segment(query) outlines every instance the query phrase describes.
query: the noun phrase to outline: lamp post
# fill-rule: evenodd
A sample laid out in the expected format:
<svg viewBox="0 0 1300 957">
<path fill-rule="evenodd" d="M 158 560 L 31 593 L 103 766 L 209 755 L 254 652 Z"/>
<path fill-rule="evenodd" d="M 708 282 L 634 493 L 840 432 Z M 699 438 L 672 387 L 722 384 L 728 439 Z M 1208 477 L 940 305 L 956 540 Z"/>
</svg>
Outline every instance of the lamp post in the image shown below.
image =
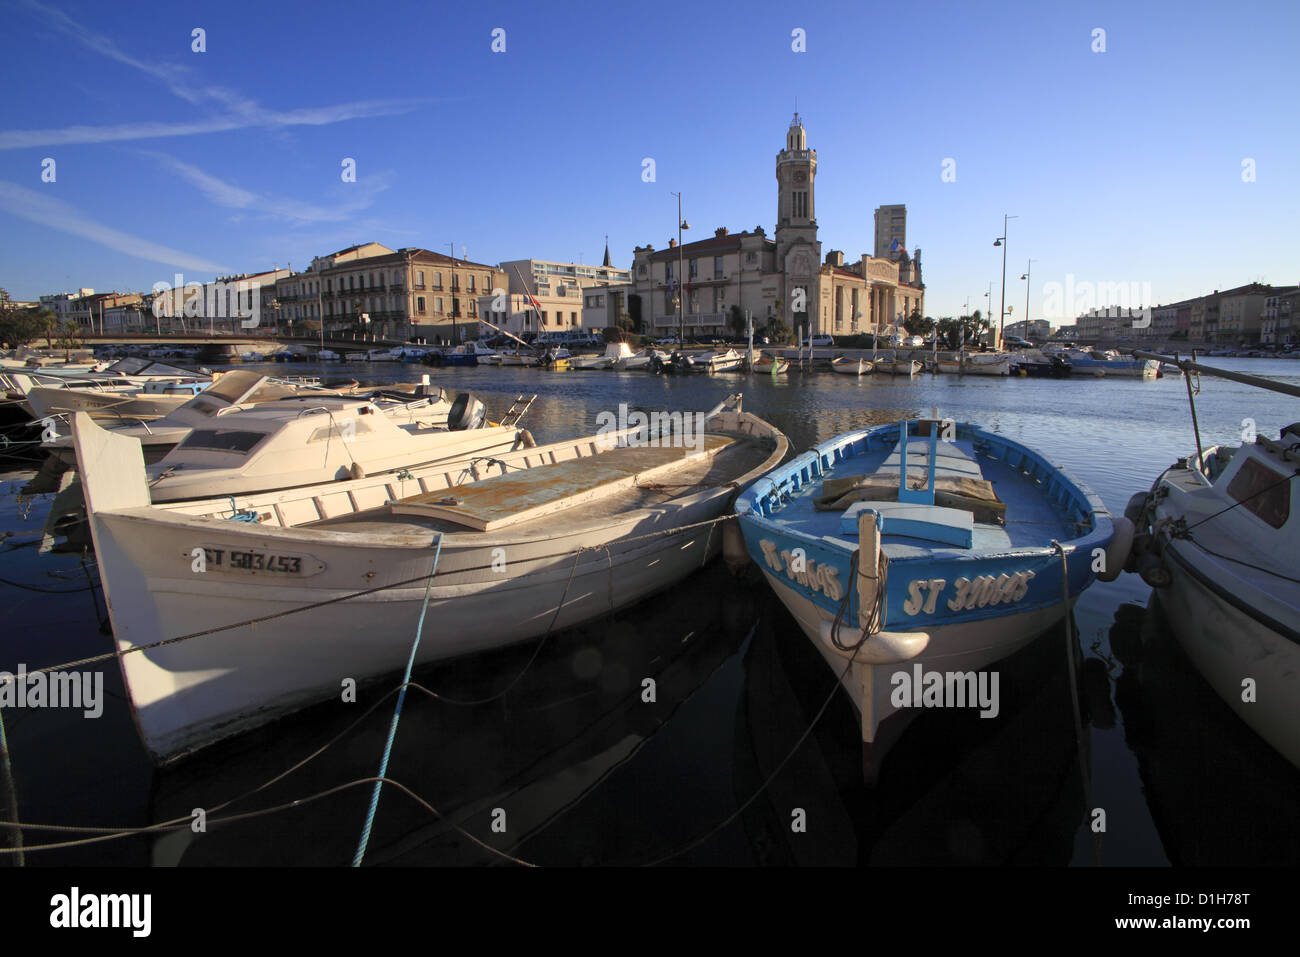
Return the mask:
<svg viewBox="0 0 1300 957">
<path fill-rule="evenodd" d="M 679 269 L 676 278 L 676 286 L 679 316 L 679 350 L 684 350 L 684 290 L 682 285 L 684 268 L 684 256 L 682 242 L 682 231 L 690 228 L 682 217 L 681 204 L 682 196 L 681 192 L 674 192 L 678 202 L 677 218 L 678 222 L 678 240 L 677 245 L 679 252 Z"/>
<path fill-rule="evenodd" d="M 1010 218 L 1017 218 L 1016 216 L 1004 214 L 1004 226 L 1003 235 L 993 242 L 995 247 L 1001 246 L 1003 251 L 1001 298 L 998 334 L 995 346 L 996 351 L 1002 351 L 1003 326 L 1005 314 L 1005 286 L 1007 239 L 1007 224 Z"/>
<path fill-rule="evenodd" d="M 1026 304 L 1024 317 L 1025 329 L 1025 334 L 1022 338 L 1027 340 L 1029 335 L 1030 297 L 1030 287 L 1031 265 L 1034 260 L 1028 259 L 1026 273 L 1020 277 L 1027 283 L 1026 290 Z"/>
</svg>

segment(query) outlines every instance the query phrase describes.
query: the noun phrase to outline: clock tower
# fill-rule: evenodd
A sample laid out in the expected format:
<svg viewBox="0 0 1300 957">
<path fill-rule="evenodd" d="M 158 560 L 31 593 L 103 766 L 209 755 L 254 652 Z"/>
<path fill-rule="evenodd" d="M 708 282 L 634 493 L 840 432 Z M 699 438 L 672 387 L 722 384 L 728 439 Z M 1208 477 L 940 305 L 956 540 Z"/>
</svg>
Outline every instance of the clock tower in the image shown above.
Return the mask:
<svg viewBox="0 0 1300 957">
<path fill-rule="evenodd" d="M 818 273 L 821 262 L 821 246 L 817 239 L 815 212 L 815 179 L 817 164 L 816 151 L 808 149 L 806 135 L 799 114 L 795 113 L 786 135 L 785 148 L 776 156 L 776 174 L 778 182 L 778 212 L 775 233 L 777 269 L 785 273 L 783 314 L 790 323 L 807 327 L 818 319 Z"/>
</svg>

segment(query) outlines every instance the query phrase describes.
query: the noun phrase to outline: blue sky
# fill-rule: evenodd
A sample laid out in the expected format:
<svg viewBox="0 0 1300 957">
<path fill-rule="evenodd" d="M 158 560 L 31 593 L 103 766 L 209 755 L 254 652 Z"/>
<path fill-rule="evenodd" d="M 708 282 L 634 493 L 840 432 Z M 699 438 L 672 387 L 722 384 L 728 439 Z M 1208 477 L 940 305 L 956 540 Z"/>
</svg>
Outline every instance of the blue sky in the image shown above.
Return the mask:
<svg viewBox="0 0 1300 957">
<path fill-rule="evenodd" d="M 1023 3 L 467 4 L 319 2 L 309 5 L 2 0 L 7 39 L 0 113 L 0 285 L 20 300 L 79 287 L 140 291 L 183 271 L 187 280 L 293 264 L 362 240 L 460 253 L 487 263 L 524 257 L 599 262 L 607 233 L 614 262 L 626 268 L 637 244 L 664 246 L 675 231 L 675 190 L 682 190 L 693 239 L 729 229 L 773 228 L 776 194 L 773 165 L 797 98 L 818 163 L 817 209 L 822 245 L 853 258 L 872 249 L 875 206 L 907 204 L 909 245 L 922 247 L 929 315 L 950 315 L 1000 292 L 1002 214 L 1010 212 L 1007 301 L 1023 311 L 1025 259 L 1034 258 L 1031 315 L 1040 316 L 1047 282 L 1138 283 L 1162 303 L 1258 279 L 1279 285 L 1300 282 L 1300 125 L 1297 121 L 1299 3 Z M 341 181 L 342 160 L 356 159 L 357 182 Z M 206 30 L 206 53 L 190 50 L 195 27 Z M 806 30 L 806 52 L 791 51 L 794 29 Z M 655 159 L 656 182 L 642 181 L 644 157 Z M 489 49 L 497 27 L 505 29 L 506 52 Z M 41 181 L 45 158 L 55 159 L 55 182 Z M 1105 29 L 1105 53 L 1092 51 L 1096 28 Z M 955 160 L 956 181 L 940 178 L 947 158 Z M 1246 159 L 1255 161 L 1255 182 L 1242 182 Z"/>
</svg>

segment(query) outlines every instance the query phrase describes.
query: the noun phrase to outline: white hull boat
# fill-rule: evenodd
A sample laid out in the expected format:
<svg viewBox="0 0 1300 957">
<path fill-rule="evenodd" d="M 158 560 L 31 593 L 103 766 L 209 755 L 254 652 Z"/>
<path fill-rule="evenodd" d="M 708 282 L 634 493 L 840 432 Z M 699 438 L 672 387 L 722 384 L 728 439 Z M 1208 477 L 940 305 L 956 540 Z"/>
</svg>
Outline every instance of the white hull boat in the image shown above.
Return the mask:
<svg viewBox="0 0 1300 957">
<path fill-rule="evenodd" d="M 1157 588 L 1161 604 L 1184 651 L 1212 688 L 1246 724 L 1295 766 L 1300 767 L 1300 584 L 1296 577 L 1300 537 L 1300 423 L 1284 429 L 1278 442 L 1259 435 L 1254 445 L 1208 448 L 1202 458 L 1188 456 L 1162 474 L 1150 493 L 1136 495 L 1128 508 L 1140 532 L 1129 567 Z"/>
<path fill-rule="evenodd" d="M 844 357 L 840 357 L 832 360 L 831 367 L 833 372 L 841 374 L 861 376 L 872 372 L 873 366 L 871 361 L 863 359 L 855 359 Z"/>
<path fill-rule="evenodd" d="M 743 363 L 743 356 L 733 348 L 724 352 L 706 353 L 686 357 L 685 362 L 690 369 L 697 372 L 716 373 L 738 371 Z"/>
<path fill-rule="evenodd" d="M 672 357 L 669 353 L 651 348 L 647 348 L 640 353 L 624 359 L 618 368 L 629 370 L 647 370 L 651 363 L 657 360 L 661 363 L 669 362 Z"/>
<path fill-rule="evenodd" d="M 651 446 L 645 430 L 623 430 L 515 452 L 453 470 L 429 468 L 411 474 L 285 493 L 265 521 L 231 521 L 151 505 L 138 443 L 102 429 L 78 413 L 74 426 L 98 564 L 135 722 L 152 757 L 161 764 L 320 700 L 335 698 L 346 679 L 359 681 L 399 671 L 410 656 L 425 600 L 428 612 L 416 665 L 527 641 L 631 604 L 688 575 L 719 550 L 724 532 L 712 524 L 725 513 L 735 490 L 780 461 L 789 447 L 781 432 L 736 408 L 712 413 L 698 444 Z M 213 634 L 162 645 L 161 640 L 215 630 Z M 389 502 L 412 484 L 425 492 Z M 303 513 L 315 523 L 279 521 Z M 276 614 L 273 626 L 249 623 Z"/>
</svg>

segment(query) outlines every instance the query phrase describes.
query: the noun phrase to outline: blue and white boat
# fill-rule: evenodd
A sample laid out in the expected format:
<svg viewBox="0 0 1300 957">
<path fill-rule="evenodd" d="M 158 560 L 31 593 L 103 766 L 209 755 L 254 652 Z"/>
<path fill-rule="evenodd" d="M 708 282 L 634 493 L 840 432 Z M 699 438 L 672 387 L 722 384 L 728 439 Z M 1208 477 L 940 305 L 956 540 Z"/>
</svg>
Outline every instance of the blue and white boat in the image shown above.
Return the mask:
<svg viewBox="0 0 1300 957">
<path fill-rule="evenodd" d="M 1083 350 L 1069 349 L 1061 354 L 1070 366 L 1070 374 L 1077 376 L 1108 377 L 1129 377 L 1152 378 L 1159 377 L 1161 373 L 1161 364 L 1157 361 L 1131 357 L 1125 357 L 1114 351 Z"/>
<path fill-rule="evenodd" d="M 757 480 L 734 505 L 749 556 L 837 675 L 861 715 L 864 775 L 873 782 L 886 752 L 921 706 L 975 704 L 944 699 L 992 684 L 996 696 L 995 674 L 975 674 L 1017 651 L 1062 619 L 1082 591 L 1098 576 L 1110 581 L 1121 572 L 1133 534 L 1130 521 L 1113 518 L 1097 495 L 1042 455 L 1006 437 L 969 424 L 921 420 L 850 432 L 825 442 Z M 938 700 L 929 700 L 938 674 Z"/>
</svg>

